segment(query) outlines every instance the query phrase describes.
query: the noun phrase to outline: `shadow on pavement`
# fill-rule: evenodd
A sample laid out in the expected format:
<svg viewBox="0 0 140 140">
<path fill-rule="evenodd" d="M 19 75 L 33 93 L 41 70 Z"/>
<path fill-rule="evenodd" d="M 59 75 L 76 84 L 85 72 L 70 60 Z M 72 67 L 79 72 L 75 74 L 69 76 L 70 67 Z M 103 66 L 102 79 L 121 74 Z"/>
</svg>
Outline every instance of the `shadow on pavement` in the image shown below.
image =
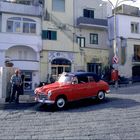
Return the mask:
<svg viewBox="0 0 140 140">
<path fill-rule="evenodd" d="M 58 110 L 53 106 L 55 105 L 50 105 L 38 103 L 35 108 L 36 111 L 41 112 L 56 112 Z"/>
<path fill-rule="evenodd" d="M 115 108 L 113 109 L 119 108 L 121 109 L 126 108 L 130 108 L 136 106 L 140 106 L 140 102 L 136 102 L 135 100 L 129 99 L 124 99 L 113 97 L 109 97 L 111 98 L 106 98 L 104 101 L 100 102 L 96 101 L 98 100 L 92 99 L 87 99 L 79 101 L 68 103 L 68 104 L 65 109 L 61 110 L 63 111 L 74 112 L 86 112 L 96 110 L 100 110 L 108 108 Z M 57 110 L 52 106 L 38 104 L 38 105 L 35 109 L 40 112 L 50 112 L 59 111 Z"/>
<path fill-rule="evenodd" d="M 6 103 L 4 104 L 0 104 L 0 110 L 25 110 L 35 106 L 37 104 L 35 103 L 21 103 L 17 104 L 13 103 L 9 104 L 10 103 Z"/>
</svg>

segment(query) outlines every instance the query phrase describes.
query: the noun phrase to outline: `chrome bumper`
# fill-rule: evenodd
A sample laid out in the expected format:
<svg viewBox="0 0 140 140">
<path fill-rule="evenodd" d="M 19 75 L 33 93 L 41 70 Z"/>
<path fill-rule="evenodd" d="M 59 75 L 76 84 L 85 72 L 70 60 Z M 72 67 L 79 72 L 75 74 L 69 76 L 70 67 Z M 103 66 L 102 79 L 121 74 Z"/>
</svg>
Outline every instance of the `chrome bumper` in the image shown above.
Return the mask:
<svg viewBox="0 0 140 140">
<path fill-rule="evenodd" d="M 55 102 L 55 101 L 44 99 L 40 99 L 35 97 L 35 101 L 37 102 L 49 104 L 54 104 Z"/>
<path fill-rule="evenodd" d="M 112 91 L 109 90 L 107 90 L 106 93 L 108 94 Z"/>
</svg>

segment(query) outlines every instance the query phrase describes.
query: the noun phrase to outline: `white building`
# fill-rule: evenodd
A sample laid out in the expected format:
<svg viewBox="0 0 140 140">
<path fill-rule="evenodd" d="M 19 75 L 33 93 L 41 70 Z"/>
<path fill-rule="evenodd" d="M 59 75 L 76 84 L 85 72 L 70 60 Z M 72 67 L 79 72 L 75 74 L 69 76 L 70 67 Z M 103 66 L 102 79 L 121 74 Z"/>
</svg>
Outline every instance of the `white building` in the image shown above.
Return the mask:
<svg viewBox="0 0 140 140">
<path fill-rule="evenodd" d="M 116 13 L 117 11 L 116 20 L 116 26 L 117 34 L 116 32 L 117 40 L 117 44 L 119 59 L 119 74 L 126 77 L 131 77 L 140 76 L 140 13 L 139 8 L 131 6 L 126 5 L 122 5 L 118 7 Z M 108 21 L 109 21 L 109 39 L 111 44 L 110 47 L 113 48 L 113 43 L 114 36 L 113 38 L 114 18 L 112 17 L 110 17 Z M 113 55 L 113 53 L 112 52 L 111 59 Z"/>
<path fill-rule="evenodd" d="M 30 0 L 16 0 L 12 2 L 3 0 L 1 0 L 0 3 L 0 67 L 5 67 L 5 61 L 9 61 L 10 60 L 14 65 L 14 67 L 19 68 L 21 71 L 25 76 L 25 85 L 24 89 L 27 90 L 33 90 L 36 84 L 39 80 L 40 62 L 39 64 L 40 58 L 40 50 L 42 49 L 41 28 L 41 17 L 42 11 L 40 6 L 36 3 L 34 3 Z"/>
</svg>

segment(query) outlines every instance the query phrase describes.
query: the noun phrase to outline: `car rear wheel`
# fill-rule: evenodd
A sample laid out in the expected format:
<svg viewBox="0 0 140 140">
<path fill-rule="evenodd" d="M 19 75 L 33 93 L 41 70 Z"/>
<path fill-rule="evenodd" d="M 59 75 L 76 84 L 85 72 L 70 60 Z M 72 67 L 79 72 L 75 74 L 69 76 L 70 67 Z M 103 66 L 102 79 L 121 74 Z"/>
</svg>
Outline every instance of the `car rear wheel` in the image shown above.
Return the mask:
<svg viewBox="0 0 140 140">
<path fill-rule="evenodd" d="M 63 97 L 58 97 L 55 104 L 57 105 L 55 106 L 59 109 L 63 109 L 65 107 L 66 103 L 66 99 Z"/>
<path fill-rule="evenodd" d="M 97 98 L 100 102 L 101 101 L 105 99 L 105 92 L 101 91 L 100 90 L 97 96 Z"/>
</svg>

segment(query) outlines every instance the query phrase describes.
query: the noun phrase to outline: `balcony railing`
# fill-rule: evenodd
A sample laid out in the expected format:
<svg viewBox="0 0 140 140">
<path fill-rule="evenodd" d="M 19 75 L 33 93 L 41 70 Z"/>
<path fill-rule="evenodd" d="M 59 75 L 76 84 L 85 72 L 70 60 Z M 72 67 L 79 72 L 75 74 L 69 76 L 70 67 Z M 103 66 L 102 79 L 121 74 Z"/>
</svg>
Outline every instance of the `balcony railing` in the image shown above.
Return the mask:
<svg viewBox="0 0 140 140">
<path fill-rule="evenodd" d="M 39 69 L 39 61 L 36 60 L 32 61 L 34 60 L 11 60 L 11 61 L 16 67 L 20 67 L 20 69 L 25 69 L 25 65 L 26 67 L 26 69 L 29 70 L 34 70 L 38 71 Z M 22 66 L 21 64 L 22 62 Z"/>
<path fill-rule="evenodd" d="M 42 8 L 39 6 L 28 5 L 22 4 L 13 3 L 5 2 L 0 2 L 0 12 L 4 12 L 13 13 L 26 15 L 41 16 L 42 14 Z"/>
<path fill-rule="evenodd" d="M 108 25 L 108 23 L 106 19 L 95 19 L 84 17 L 79 17 L 77 20 L 77 26 L 88 27 L 93 27 L 98 28 L 107 29 Z"/>
</svg>

